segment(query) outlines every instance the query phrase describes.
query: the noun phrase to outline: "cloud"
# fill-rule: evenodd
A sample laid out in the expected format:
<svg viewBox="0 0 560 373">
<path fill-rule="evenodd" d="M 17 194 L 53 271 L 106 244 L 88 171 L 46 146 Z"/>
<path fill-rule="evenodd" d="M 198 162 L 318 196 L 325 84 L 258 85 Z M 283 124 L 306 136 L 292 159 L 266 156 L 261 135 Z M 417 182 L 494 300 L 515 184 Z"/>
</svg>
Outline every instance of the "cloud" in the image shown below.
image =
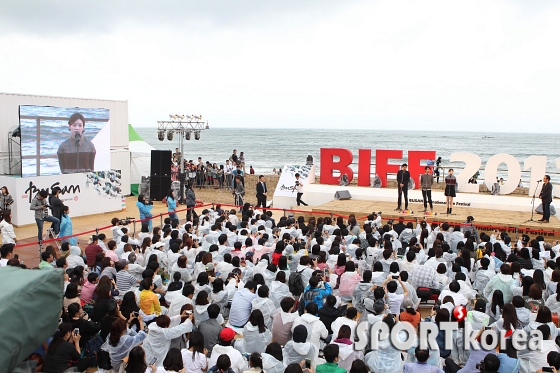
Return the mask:
<svg viewBox="0 0 560 373">
<path fill-rule="evenodd" d="M 151 1 L 73 2 L 55 0 L 50 2 L 3 2 L 0 6 L 0 50 L 9 51 L 0 55 L 0 77 L 5 92 L 118 99 L 128 99 L 130 123 L 150 127 L 171 113 L 201 114 L 215 126 L 335 127 L 415 129 L 521 131 L 535 128 L 550 131 L 559 131 L 560 113 L 556 102 L 560 94 L 560 50 L 554 47 L 560 34 L 560 4 L 543 2 L 529 10 L 525 2 L 483 2 L 305 1 L 237 1 L 155 2 Z"/>
<path fill-rule="evenodd" d="M 343 2 L 332 0 L 312 0 L 303 2 L 295 0 L 272 1 L 226 0 L 201 1 L 195 0 L 172 0 L 160 2 L 150 0 L 92 1 L 87 2 L 64 0 L 41 1 L 27 0 L 15 1 L 9 0 L 0 3 L 0 33 L 20 33 L 47 36 L 87 33 L 102 34 L 112 33 L 122 28 L 123 25 L 164 28 L 176 31 L 188 30 L 192 24 L 206 24 L 216 28 L 273 27 L 291 23 L 291 20 L 308 21 L 314 18 L 334 13 L 361 1 L 349 0 Z"/>
</svg>

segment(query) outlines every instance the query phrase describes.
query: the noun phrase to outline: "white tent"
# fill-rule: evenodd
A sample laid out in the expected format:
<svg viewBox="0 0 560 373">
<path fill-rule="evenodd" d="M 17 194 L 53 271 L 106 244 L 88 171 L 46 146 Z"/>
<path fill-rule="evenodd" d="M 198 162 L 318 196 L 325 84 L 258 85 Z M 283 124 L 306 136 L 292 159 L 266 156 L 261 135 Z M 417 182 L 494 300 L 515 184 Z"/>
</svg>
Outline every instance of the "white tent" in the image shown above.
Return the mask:
<svg viewBox="0 0 560 373">
<path fill-rule="evenodd" d="M 129 123 L 129 142 L 130 158 L 131 169 L 130 174 L 131 192 L 136 195 L 138 194 L 138 187 L 141 181 L 142 176 L 150 176 L 151 151 L 155 149 L 142 139 Z"/>
</svg>

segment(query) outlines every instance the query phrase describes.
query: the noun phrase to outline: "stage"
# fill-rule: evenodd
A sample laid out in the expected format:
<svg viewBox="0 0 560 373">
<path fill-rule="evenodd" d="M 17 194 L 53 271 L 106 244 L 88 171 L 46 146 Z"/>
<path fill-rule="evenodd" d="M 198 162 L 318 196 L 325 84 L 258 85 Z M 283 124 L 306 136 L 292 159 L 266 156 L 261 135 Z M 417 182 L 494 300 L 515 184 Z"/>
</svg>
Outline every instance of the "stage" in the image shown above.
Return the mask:
<svg viewBox="0 0 560 373">
<path fill-rule="evenodd" d="M 517 231 L 531 236 L 540 235 L 553 237 L 554 233 L 560 234 L 560 220 L 555 216 L 551 216 L 550 223 L 544 224 L 537 222 L 543 216 L 535 213 L 533 218 L 535 222 L 527 222 L 531 217 L 531 197 L 498 196 L 484 194 L 458 193 L 454 199 L 453 214 L 446 214 L 445 196 L 441 190 L 433 190 L 432 194 L 435 215 L 426 216 L 427 221 L 440 221 L 456 223 L 463 223 L 469 215 L 475 218 L 475 224 L 490 227 L 506 227 L 511 231 Z M 317 184 L 308 184 L 305 189 L 302 198 L 310 206 L 306 207 L 296 207 L 295 198 L 290 206 L 284 208 L 307 210 L 311 212 L 323 212 L 344 215 L 355 214 L 358 219 L 374 212 L 382 212 L 383 221 L 402 217 L 406 220 L 413 220 L 417 217 L 424 218 L 422 197 L 421 190 L 409 190 L 409 209 L 414 213 L 406 214 L 394 210 L 397 205 L 397 190 L 388 188 L 372 188 L 351 186 L 345 187 Z M 353 197 L 349 200 L 334 200 L 334 193 L 341 190 L 348 190 Z M 535 206 L 540 205 L 540 200 L 535 199 Z"/>
</svg>

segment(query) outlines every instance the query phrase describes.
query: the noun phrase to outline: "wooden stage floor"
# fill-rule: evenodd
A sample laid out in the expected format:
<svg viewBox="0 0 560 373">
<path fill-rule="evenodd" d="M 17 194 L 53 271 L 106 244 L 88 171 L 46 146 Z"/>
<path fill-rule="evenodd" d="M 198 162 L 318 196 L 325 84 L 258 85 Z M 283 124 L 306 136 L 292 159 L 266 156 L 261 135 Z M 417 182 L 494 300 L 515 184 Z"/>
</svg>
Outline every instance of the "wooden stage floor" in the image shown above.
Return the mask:
<svg viewBox="0 0 560 373">
<path fill-rule="evenodd" d="M 425 217 L 427 222 L 439 222 L 462 223 L 466 221 L 467 216 L 473 216 L 475 225 L 480 225 L 488 227 L 503 227 L 514 233 L 516 228 L 520 234 L 526 233 L 532 237 L 538 235 L 543 235 L 547 241 L 553 240 L 555 232 L 558 240 L 560 237 L 560 221 L 557 217 L 552 216 L 549 224 L 544 224 L 537 222 L 526 222 L 531 218 L 531 214 L 524 212 L 508 211 L 463 207 L 453 207 L 452 214 L 447 215 L 445 207 L 435 205 L 434 210 L 435 215 Z M 396 206 L 394 202 L 367 201 L 357 200 L 335 200 L 322 205 L 304 208 L 313 212 L 329 212 L 346 216 L 353 213 L 358 219 L 374 212 L 382 212 L 383 221 L 402 217 L 406 220 L 411 221 L 417 218 L 424 219 L 423 204 L 415 203 L 409 203 L 409 207 L 414 213 L 410 215 L 404 214 L 394 210 Z M 535 213 L 533 219 L 538 220 L 543 216 Z M 293 209 L 301 209 L 296 205 Z M 485 231 L 489 229 L 478 229 Z"/>
</svg>

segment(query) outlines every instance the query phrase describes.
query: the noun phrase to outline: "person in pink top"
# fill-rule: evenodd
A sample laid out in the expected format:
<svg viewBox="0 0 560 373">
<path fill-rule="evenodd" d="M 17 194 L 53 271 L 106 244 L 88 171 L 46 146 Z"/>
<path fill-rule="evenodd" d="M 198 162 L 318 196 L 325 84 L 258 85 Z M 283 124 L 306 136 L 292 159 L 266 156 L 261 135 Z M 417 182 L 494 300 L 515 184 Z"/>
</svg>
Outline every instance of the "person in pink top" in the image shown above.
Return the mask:
<svg viewBox="0 0 560 373">
<path fill-rule="evenodd" d="M 263 255 L 268 253 L 272 251 L 272 247 L 267 247 L 266 245 L 267 239 L 265 238 L 260 238 L 257 245 L 253 246 L 252 251 L 254 252 L 253 261 L 254 263 L 258 262 Z"/>
<path fill-rule="evenodd" d="M 356 269 L 353 261 L 348 261 L 346 264 L 344 273 L 342 273 L 340 281 L 339 290 L 339 294 L 340 298 L 347 301 L 352 300 L 352 298 L 356 285 L 362 281 L 361 277 L 359 273 Z"/>
<path fill-rule="evenodd" d="M 83 304 L 87 304 L 91 302 L 92 302 L 95 289 L 99 280 L 98 279 L 98 274 L 93 272 L 89 273 L 87 281 L 84 284 L 81 291 L 80 296 L 80 300 Z"/>
<path fill-rule="evenodd" d="M 112 262 L 117 262 L 120 260 L 114 250 L 115 250 L 117 246 L 116 241 L 112 240 L 108 242 L 108 248 L 106 252 L 105 251 L 105 256 L 110 258 L 114 261 Z"/>
</svg>

